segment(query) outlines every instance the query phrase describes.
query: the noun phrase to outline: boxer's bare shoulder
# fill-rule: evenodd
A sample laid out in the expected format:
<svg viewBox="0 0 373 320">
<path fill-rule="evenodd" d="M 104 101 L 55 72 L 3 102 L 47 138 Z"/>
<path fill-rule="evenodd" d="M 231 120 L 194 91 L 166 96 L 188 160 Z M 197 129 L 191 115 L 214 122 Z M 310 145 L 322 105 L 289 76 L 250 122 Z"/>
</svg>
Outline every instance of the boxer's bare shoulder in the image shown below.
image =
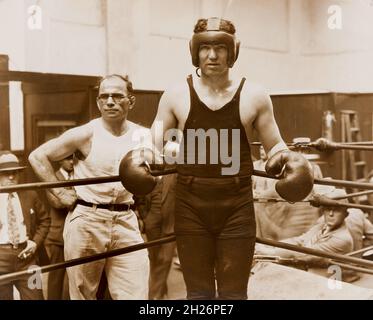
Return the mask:
<svg viewBox="0 0 373 320">
<path fill-rule="evenodd" d="M 179 83 L 173 86 L 166 89 L 163 94 L 160 101 L 157 114 L 155 121 L 162 121 L 165 129 L 175 127 L 182 129 L 189 113 L 190 105 L 190 98 L 189 89 L 186 81 L 183 83 Z"/>
<path fill-rule="evenodd" d="M 190 97 L 189 88 L 186 81 L 175 84 L 174 86 L 170 87 L 165 90 L 161 100 L 162 101 L 164 105 L 168 106 L 173 112 L 177 112 L 180 109 L 185 109 L 185 107 L 189 106 Z"/>
<path fill-rule="evenodd" d="M 265 89 L 261 86 L 257 84 L 246 81 L 241 92 L 240 107 L 240 113 L 242 122 L 246 125 L 254 125 L 255 121 L 260 114 L 268 112 L 272 112 L 272 103 L 269 95 Z"/>
</svg>

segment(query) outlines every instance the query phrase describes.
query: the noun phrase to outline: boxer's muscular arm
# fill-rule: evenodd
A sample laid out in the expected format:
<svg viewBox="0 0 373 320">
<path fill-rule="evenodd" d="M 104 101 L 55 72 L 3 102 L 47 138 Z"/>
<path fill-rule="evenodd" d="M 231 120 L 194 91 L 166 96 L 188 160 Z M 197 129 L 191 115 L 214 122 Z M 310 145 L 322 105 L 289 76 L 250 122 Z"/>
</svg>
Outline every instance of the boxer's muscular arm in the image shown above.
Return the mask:
<svg viewBox="0 0 373 320">
<path fill-rule="evenodd" d="M 156 117 L 151 128 L 152 133 L 153 143 L 156 147 L 159 152 L 163 149 L 164 141 L 164 135 L 166 131 L 173 128 L 177 128 L 177 119 L 175 115 L 174 111 L 177 106 L 176 99 L 176 92 L 169 90 L 165 91 L 160 100 Z"/>
<path fill-rule="evenodd" d="M 274 116 L 272 103 L 270 98 L 268 94 L 263 91 L 258 91 L 255 98 L 253 100 L 256 112 L 256 116 L 253 125 L 257 131 L 260 139 L 267 154 L 268 154 L 273 147 L 279 143 L 283 141 L 276 122 Z"/>
<path fill-rule="evenodd" d="M 269 95 L 258 89 L 257 91 L 252 93 L 251 103 L 247 106 L 252 109 L 252 126 L 257 130 L 260 139 L 267 154 L 269 159 L 265 168 L 267 173 L 274 176 L 281 175 L 281 179 L 276 184 L 276 191 L 281 197 L 289 201 L 294 202 L 302 200 L 312 191 L 313 185 L 313 175 L 312 168 L 308 161 L 298 153 L 289 151 L 286 145 L 282 139 L 276 122 L 274 117 L 272 104 Z"/>
</svg>

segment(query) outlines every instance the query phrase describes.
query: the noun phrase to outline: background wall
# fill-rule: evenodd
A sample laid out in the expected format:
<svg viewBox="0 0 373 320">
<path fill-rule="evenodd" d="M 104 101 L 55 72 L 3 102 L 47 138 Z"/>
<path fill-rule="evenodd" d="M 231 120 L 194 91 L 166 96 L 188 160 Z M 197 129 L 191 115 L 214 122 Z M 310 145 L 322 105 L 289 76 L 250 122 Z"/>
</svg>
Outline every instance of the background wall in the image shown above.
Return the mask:
<svg viewBox="0 0 373 320">
<path fill-rule="evenodd" d="M 99 75 L 109 72 L 129 73 L 138 89 L 161 90 L 193 71 L 189 53 L 188 44 L 194 24 L 198 17 L 221 16 L 235 21 L 241 43 L 240 57 L 233 71 L 237 76 L 245 75 L 248 79 L 262 84 L 273 93 L 303 91 L 373 91 L 373 81 L 369 78 L 373 70 L 372 56 L 373 48 L 373 1 L 367 0 L 190 0 L 0 0 L 0 53 L 10 55 L 9 68 L 13 70 Z M 41 8 L 42 29 L 30 29 L 28 22 L 34 17 L 29 7 L 36 4 Z M 327 12 L 334 5 L 340 10 L 341 29 L 331 29 L 329 24 L 334 12 Z"/>
<path fill-rule="evenodd" d="M 306 87 L 307 77 L 299 77 L 300 61 L 299 50 L 298 46 L 304 11 L 303 1 L 274 0 L 260 1 L 251 1 L 237 0 L 233 1 L 183 0 L 176 1 L 170 0 L 127 0 L 123 1 L 107 0 L 108 15 L 113 19 L 107 19 L 108 33 L 108 72 L 127 72 L 132 75 L 135 85 L 142 89 L 163 89 L 174 82 L 183 79 L 189 73 L 194 72 L 189 52 L 189 41 L 195 23 L 199 17 L 220 16 L 231 19 L 235 22 L 241 42 L 240 57 L 233 70 L 238 76 L 245 75 L 248 79 L 260 82 L 270 89 L 288 89 L 293 90 Z M 124 13 L 128 19 L 119 19 Z"/>
<path fill-rule="evenodd" d="M 100 75 L 106 73 L 107 60 L 105 19 L 106 15 L 105 7 L 106 1 L 102 0 L 0 0 L 0 54 L 5 54 L 9 56 L 9 70 L 16 70 L 71 74 Z M 23 96 L 20 83 L 10 83 L 9 98 L 11 149 L 20 150 L 24 149 Z M 33 5 L 37 5 L 41 10 L 41 28 L 30 28 L 30 20 L 38 18 L 38 13 L 31 10 Z"/>
<path fill-rule="evenodd" d="M 198 17 L 222 16 L 235 21 L 241 43 L 240 57 L 233 71 L 238 76 L 244 75 L 250 80 L 261 83 L 273 93 L 285 92 L 346 91 L 373 91 L 373 82 L 369 79 L 373 68 L 371 58 L 373 51 L 373 2 L 366 0 L 268 0 L 264 1 L 256 0 L 155 0 L 107 0 L 108 72 L 127 72 L 131 74 L 137 87 L 144 89 L 163 89 L 169 84 L 184 78 L 185 74 L 193 72 L 188 47 L 193 26 Z M 341 29 L 331 29 L 333 11 L 327 13 L 330 6 L 337 6 L 341 19 Z"/>
<path fill-rule="evenodd" d="M 1 0 L 0 5 L 0 53 L 10 55 L 9 68 L 15 70 L 95 75 L 104 73 L 106 69 L 105 26 L 105 1 L 97 0 L 65 0 L 61 1 L 55 0 Z M 30 28 L 30 21 L 34 17 L 30 8 L 33 4 L 41 8 L 41 29 Z"/>
<path fill-rule="evenodd" d="M 373 2 L 368 0 L 342 1 L 325 0 L 323 1 L 307 1 L 306 9 L 307 13 L 308 29 L 305 29 L 301 54 L 312 61 L 313 72 L 309 74 L 308 82 L 316 84 L 321 88 L 329 90 L 350 92 L 357 91 L 368 91 L 372 92 L 373 83 L 371 79 L 371 75 L 373 71 L 373 63 L 372 59 L 373 53 Z M 342 28 L 332 30 L 328 28 L 324 18 L 328 8 L 333 5 L 339 5 L 342 16 Z"/>
<path fill-rule="evenodd" d="M 373 91 L 373 83 L 370 76 L 373 71 L 373 41 L 373 1 L 367 0 L 156 0 L 1 0 L 0 5 L 0 53 L 10 55 L 9 68 L 13 70 L 99 75 L 109 72 L 130 73 L 137 89 L 162 90 L 177 79 L 183 79 L 186 74 L 194 71 L 191 65 L 188 44 L 194 24 L 198 17 L 221 16 L 235 21 L 241 43 L 240 57 L 233 71 L 238 76 L 244 75 L 250 80 L 263 84 L 271 93 L 304 91 Z M 30 29 L 28 22 L 34 17 L 29 7 L 36 4 L 41 8 L 42 29 Z M 341 29 L 331 29 L 329 24 L 333 12 L 328 12 L 332 5 L 340 9 Z"/>
</svg>

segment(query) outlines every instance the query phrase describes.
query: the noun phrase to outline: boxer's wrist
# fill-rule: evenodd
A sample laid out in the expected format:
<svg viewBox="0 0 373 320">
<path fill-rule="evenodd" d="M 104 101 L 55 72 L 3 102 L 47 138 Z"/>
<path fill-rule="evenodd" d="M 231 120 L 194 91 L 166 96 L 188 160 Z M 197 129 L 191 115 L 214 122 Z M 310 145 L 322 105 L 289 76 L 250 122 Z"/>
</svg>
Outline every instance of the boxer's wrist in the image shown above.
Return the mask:
<svg viewBox="0 0 373 320">
<path fill-rule="evenodd" d="M 285 141 L 281 141 L 271 148 L 267 155 L 268 159 L 269 159 L 275 154 L 280 151 L 286 150 L 290 150 L 289 149 L 285 143 L 283 142 Z"/>
</svg>

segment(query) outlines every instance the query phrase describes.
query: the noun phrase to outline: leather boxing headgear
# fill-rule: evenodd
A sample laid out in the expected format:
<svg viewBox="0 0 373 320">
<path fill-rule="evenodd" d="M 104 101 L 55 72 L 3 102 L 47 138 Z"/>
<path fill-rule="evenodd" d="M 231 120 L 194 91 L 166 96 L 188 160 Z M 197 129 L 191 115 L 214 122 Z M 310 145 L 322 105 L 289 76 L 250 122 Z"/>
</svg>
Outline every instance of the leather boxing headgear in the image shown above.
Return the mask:
<svg viewBox="0 0 373 320">
<path fill-rule="evenodd" d="M 195 67 L 199 68 L 199 49 L 201 44 L 222 44 L 226 45 L 228 52 L 228 59 L 227 63 L 230 68 L 233 66 L 238 57 L 239 52 L 240 42 L 236 39 L 235 35 L 226 31 L 222 27 L 222 19 L 214 17 L 207 19 L 207 26 L 203 31 L 199 32 L 195 32 L 192 38 L 189 43 L 190 51 L 192 58 L 192 62 Z"/>
</svg>

